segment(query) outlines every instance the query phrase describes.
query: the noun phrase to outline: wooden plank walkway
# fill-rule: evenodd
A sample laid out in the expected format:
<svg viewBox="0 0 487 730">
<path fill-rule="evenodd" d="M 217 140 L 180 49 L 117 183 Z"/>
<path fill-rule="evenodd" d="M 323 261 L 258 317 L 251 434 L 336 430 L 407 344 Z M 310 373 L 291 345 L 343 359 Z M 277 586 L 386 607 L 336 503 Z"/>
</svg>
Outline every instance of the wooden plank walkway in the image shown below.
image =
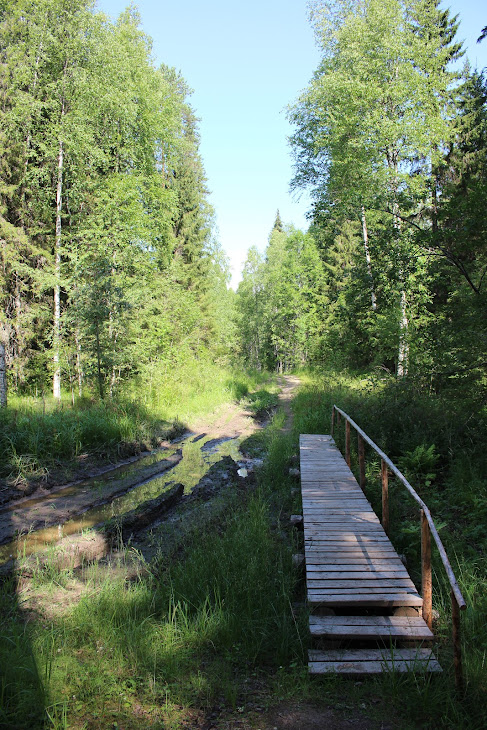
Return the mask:
<svg viewBox="0 0 487 730">
<path fill-rule="evenodd" d="M 331 615 L 310 617 L 311 637 L 336 641 L 353 642 L 375 641 L 377 648 L 332 650 L 310 652 L 310 672 L 317 673 L 336 671 L 354 673 L 368 673 L 391 669 L 402 671 L 421 668 L 436 671 L 441 669 L 428 648 L 410 648 L 410 643 L 433 639 L 433 635 L 420 615 L 413 610 L 421 610 L 422 600 L 368 501 L 331 437 L 327 435 L 300 435 L 301 480 L 307 593 L 309 609 L 318 614 L 325 610 Z M 391 616 L 400 607 L 410 609 L 413 616 Z M 397 641 L 408 641 L 408 649 L 396 647 Z M 350 615 L 351 610 L 360 615 Z"/>
</svg>

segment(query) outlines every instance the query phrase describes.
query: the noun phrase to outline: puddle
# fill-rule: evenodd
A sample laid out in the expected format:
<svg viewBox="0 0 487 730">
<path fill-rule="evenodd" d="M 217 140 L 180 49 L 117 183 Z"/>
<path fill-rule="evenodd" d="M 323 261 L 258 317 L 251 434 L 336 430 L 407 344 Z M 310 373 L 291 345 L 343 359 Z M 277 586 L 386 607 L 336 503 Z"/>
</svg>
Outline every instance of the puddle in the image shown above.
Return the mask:
<svg viewBox="0 0 487 730">
<path fill-rule="evenodd" d="M 100 495 L 115 482 L 122 477 L 126 478 L 137 473 L 146 467 L 152 466 L 171 456 L 176 452 L 176 448 L 162 448 L 156 450 L 132 463 L 122 465 L 99 475 L 65 487 L 55 488 L 47 494 L 32 498 L 27 498 L 9 505 L 4 506 L 1 510 L 2 514 L 8 512 L 18 512 L 33 507 L 38 504 L 44 504 L 77 494 L 90 492 L 95 496 Z"/>
<path fill-rule="evenodd" d="M 175 483 L 182 483 L 188 495 L 207 472 L 211 466 L 225 456 L 229 456 L 238 464 L 240 477 L 248 476 L 248 469 L 244 467 L 245 462 L 239 450 L 240 438 L 226 437 L 209 440 L 205 434 L 194 439 L 192 434 L 177 443 L 177 448 L 182 449 L 182 460 L 158 476 L 152 476 L 132 487 L 125 493 L 112 499 L 109 503 L 88 509 L 61 524 L 56 524 L 40 528 L 22 535 L 15 540 L 0 546 L 0 564 L 15 556 L 23 557 L 33 553 L 47 545 L 57 542 L 60 538 L 87 530 L 114 517 L 125 514 L 149 499 L 153 499 L 169 489 Z M 82 493 L 91 493 L 94 501 L 108 485 L 113 486 L 117 480 L 135 474 L 139 471 L 175 454 L 178 449 L 159 450 L 130 465 L 124 465 L 106 474 L 34 499 L 10 507 L 8 519 L 12 533 L 19 526 L 25 523 L 25 510 L 43 506 L 44 514 L 46 506 L 52 507 L 54 514 L 56 509 L 56 500 Z M 49 522 L 55 521 L 49 517 Z"/>
</svg>

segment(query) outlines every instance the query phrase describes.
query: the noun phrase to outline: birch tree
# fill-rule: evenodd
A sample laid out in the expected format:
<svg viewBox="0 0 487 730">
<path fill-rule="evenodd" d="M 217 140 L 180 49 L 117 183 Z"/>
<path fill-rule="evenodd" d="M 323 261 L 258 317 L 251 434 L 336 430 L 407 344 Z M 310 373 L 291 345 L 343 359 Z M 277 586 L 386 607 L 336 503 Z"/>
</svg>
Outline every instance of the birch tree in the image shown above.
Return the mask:
<svg viewBox="0 0 487 730">
<path fill-rule="evenodd" d="M 432 73 L 432 59 L 445 46 L 442 34 L 420 33 L 421 9 L 429 3 L 413 0 L 364 0 L 354 3 L 340 0 L 314 4 L 313 17 L 317 38 L 322 51 L 322 61 L 310 85 L 289 113 L 297 129 L 291 139 L 296 159 L 295 187 L 310 186 L 317 210 L 325 204 L 339 204 L 357 217 L 369 208 L 389 216 L 392 223 L 390 244 L 396 261 L 398 324 L 397 374 L 407 373 L 409 344 L 408 285 L 415 254 L 411 249 L 413 239 L 408 231 L 408 219 L 416 214 L 429 201 L 432 163 L 451 138 L 451 117 L 447 106 L 449 85 L 453 77 L 447 74 L 444 54 Z"/>
</svg>

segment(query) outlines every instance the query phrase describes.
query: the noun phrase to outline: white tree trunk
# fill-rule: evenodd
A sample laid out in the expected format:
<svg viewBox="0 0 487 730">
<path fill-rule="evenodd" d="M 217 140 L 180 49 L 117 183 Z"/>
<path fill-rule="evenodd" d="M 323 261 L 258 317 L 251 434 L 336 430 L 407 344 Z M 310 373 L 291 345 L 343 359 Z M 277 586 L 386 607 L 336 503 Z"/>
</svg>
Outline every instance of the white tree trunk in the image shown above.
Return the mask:
<svg viewBox="0 0 487 730">
<path fill-rule="evenodd" d="M 81 346 L 79 333 L 77 330 L 75 334 L 76 354 L 76 364 L 78 384 L 78 394 L 80 398 L 82 397 L 83 381 L 83 375 L 81 355 Z"/>
<path fill-rule="evenodd" d="M 363 238 L 365 253 L 367 268 L 370 282 L 372 310 L 375 311 L 377 307 L 377 303 L 374 285 L 371 262 L 370 252 L 368 242 L 368 233 L 366 221 L 365 210 L 364 206 L 362 206 L 362 224 Z"/>
<path fill-rule="evenodd" d="M 401 283 L 400 304 L 399 335 L 398 357 L 397 368 L 397 376 L 402 377 L 408 374 L 409 346 L 409 342 L 407 310 L 407 300 L 404 285 L 404 273 L 401 266 L 399 273 L 399 279 Z M 401 231 L 401 221 L 399 215 L 399 207 L 397 201 L 393 202 L 394 227 L 397 232 L 397 237 L 398 241 Z"/>
<path fill-rule="evenodd" d="M 407 375 L 408 371 L 409 348 L 408 335 L 407 301 L 404 289 L 401 291 L 400 312 L 400 325 L 399 344 L 398 355 L 397 376 L 400 377 Z"/>
<path fill-rule="evenodd" d="M 55 271 L 54 300 L 53 335 L 53 359 L 54 363 L 53 386 L 53 397 L 60 400 L 61 396 L 61 379 L 60 356 L 60 319 L 61 315 L 60 306 L 60 284 L 61 262 L 61 241 L 62 225 L 61 221 L 62 201 L 63 165 L 63 144 L 61 139 L 59 143 L 58 162 L 58 169 L 56 199 L 55 255 L 54 267 Z"/>
<path fill-rule="evenodd" d="M 4 341 L 0 337 L 0 407 L 5 408 L 7 405 L 7 379 L 6 356 L 6 350 Z"/>
</svg>

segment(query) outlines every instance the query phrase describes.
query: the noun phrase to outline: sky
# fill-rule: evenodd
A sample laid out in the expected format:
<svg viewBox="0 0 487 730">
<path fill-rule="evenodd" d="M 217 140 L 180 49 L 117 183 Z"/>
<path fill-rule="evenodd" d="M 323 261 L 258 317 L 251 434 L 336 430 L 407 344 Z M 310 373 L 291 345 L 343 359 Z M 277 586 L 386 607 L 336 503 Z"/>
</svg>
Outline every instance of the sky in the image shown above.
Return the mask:
<svg viewBox="0 0 487 730">
<path fill-rule="evenodd" d="M 308 84 L 320 59 L 308 17 L 306 0 L 248 0 L 234 4 L 228 0 L 188 0 L 178 3 L 173 0 L 140 0 L 135 3 L 139 10 L 144 31 L 152 37 L 154 61 L 176 67 L 194 91 L 190 101 L 200 121 L 201 152 L 211 194 L 210 201 L 216 212 L 217 236 L 230 259 L 233 288 L 237 286 L 248 249 L 254 245 L 264 251 L 278 208 L 284 223 L 306 230 L 309 201 L 305 193 L 298 199 L 288 191 L 292 173 L 292 159 L 287 139 L 292 130 L 286 119 L 285 110 Z M 460 17 L 461 24 L 458 36 L 465 44 L 471 65 L 480 69 L 487 66 L 487 40 L 476 45 L 480 31 L 487 23 L 487 8 L 484 0 L 454 0 L 442 3 Z M 98 0 L 97 7 L 114 19 L 130 3 L 125 0 Z"/>
</svg>

